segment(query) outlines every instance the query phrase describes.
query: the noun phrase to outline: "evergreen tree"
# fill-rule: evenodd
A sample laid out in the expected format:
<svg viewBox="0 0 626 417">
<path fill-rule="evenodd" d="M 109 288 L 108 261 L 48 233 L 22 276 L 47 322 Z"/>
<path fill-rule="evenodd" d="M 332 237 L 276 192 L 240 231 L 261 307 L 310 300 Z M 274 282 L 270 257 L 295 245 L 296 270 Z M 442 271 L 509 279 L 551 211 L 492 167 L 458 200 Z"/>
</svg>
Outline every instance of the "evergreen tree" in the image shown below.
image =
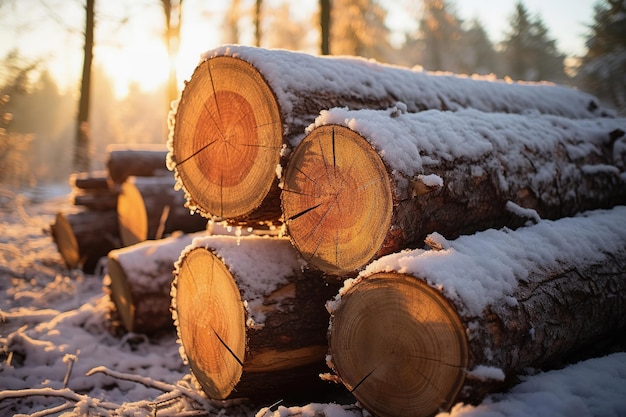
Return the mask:
<svg viewBox="0 0 626 417">
<path fill-rule="evenodd" d="M 421 61 L 420 64 L 429 70 L 439 70 L 457 72 L 462 72 L 462 66 L 459 54 L 461 51 L 461 40 L 463 35 L 463 31 L 461 27 L 462 22 L 457 16 L 451 5 L 444 0 L 424 0 L 424 7 L 423 16 L 419 23 L 420 38 L 422 45 Z"/>
<path fill-rule="evenodd" d="M 478 19 L 474 19 L 471 24 L 470 28 L 466 31 L 462 38 L 463 51 L 460 55 L 462 62 L 461 72 L 475 74 L 483 74 L 498 73 L 498 57 L 484 27 Z"/>
<path fill-rule="evenodd" d="M 534 81 L 544 80 L 560 82 L 565 80 L 564 63 L 565 56 L 558 51 L 555 40 L 549 38 L 548 31 L 543 22 L 539 17 L 532 19 L 522 2 L 518 2 L 510 22 L 510 31 L 503 43 L 503 54 L 507 64 L 507 73 L 512 79 Z"/>
<path fill-rule="evenodd" d="M 607 0 L 595 6 L 594 21 L 590 28 L 590 33 L 587 38 L 586 44 L 587 48 L 577 75 L 577 83 L 584 89 L 613 105 L 621 114 L 626 114 L 626 0 Z"/>
</svg>

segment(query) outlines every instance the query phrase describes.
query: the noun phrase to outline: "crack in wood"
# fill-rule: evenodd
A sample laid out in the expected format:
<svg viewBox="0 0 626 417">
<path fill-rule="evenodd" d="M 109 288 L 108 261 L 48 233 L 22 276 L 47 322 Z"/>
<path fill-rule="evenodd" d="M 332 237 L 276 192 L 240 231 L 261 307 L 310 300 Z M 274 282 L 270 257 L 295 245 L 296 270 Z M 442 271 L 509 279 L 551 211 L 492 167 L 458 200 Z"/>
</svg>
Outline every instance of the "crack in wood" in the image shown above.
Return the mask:
<svg viewBox="0 0 626 417">
<path fill-rule="evenodd" d="M 215 335 L 223 346 L 227 349 L 227 350 L 243 369 L 243 363 L 234 352 L 219 335 L 215 330 L 216 329 L 212 329 Z"/>
<path fill-rule="evenodd" d="M 319 203 L 319 204 L 304 210 L 288 218 L 288 221 L 292 221 L 300 217 L 321 206 L 322 204 L 323 203 Z"/>
</svg>

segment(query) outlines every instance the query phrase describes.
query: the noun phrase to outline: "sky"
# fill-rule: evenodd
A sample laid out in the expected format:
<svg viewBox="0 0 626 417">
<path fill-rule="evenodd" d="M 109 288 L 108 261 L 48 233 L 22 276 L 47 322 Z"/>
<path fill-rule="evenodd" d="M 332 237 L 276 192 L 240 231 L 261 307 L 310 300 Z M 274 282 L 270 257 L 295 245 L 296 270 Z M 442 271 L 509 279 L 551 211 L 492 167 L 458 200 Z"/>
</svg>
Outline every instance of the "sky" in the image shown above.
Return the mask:
<svg viewBox="0 0 626 417">
<path fill-rule="evenodd" d="M 162 39 L 164 19 L 159 0 L 141 0 L 129 2 L 116 1 L 97 2 L 98 17 L 96 37 L 95 64 L 101 65 L 113 79 L 118 97 L 126 94 L 129 82 L 137 82 L 143 90 L 151 90 L 164 83 L 167 76 L 167 55 Z M 74 87 L 82 66 L 82 23 L 84 19 L 81 0 L 25 0 L 27 1 L 0 2 L 0 56 L 4 56 L 11 48 L 18 48 L 27 57 L 43 57 L 62 88 Z M 583 54 L 586 25 L 592 23 L 594 0 L 523 0 L 530 14 L 541 18 L 549 29 L 549 35 L 557 40 L 557 46 L 568 56 Z M 188 0 L 184 2 L 183 29 L 178 70 L 180 81 L 190 77 L 201 53 L 220 45 L 219 31 L 226 2 L 211 2 L 210 7 L 200 0 Z M 486 28 L 493 43 L 503 39 L 517 0 L 455 0 L 454 4 L 459 17 L 468 21 L 477 17 Z M 380 0 L 388 10 L 388 25 L 396 30 L 393 40 L 402 39 L 402 32 L 414 30 L 417 24 L 410 18 L 410 12 L 419 3 L 409 0 Z M 313 13 L 318 5 L 316 0 L 299 1 L 295 12 L 300 16 Z M 125 21 L 120 21 L 122 16 L 132 16 Z M 244 0 L 243 5 L 251 1 Z"/>
</svg>

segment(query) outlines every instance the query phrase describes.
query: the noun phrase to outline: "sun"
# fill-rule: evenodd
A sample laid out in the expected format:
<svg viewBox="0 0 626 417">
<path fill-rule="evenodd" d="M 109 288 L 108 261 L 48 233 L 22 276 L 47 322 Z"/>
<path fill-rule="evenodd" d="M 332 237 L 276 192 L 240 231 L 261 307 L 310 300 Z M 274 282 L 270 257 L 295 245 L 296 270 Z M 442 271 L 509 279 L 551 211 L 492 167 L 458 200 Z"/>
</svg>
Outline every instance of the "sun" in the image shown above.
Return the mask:
<svg viewBox="0 0 626 417">
<path fill-rule="evenodd" d="M 131 84 L 136 83 L 142 91 L 154 91 L 160 88 L 164 88 L 167 82 L 169 67 L 167 48 L 159 38 L 151 40 L 145 40 L 141 43 L 129 42 L 125 43 L 123 47 L 111 48 L 100 48 L 95 54 L 97 62 L 101 64 L 113 83 L 115 95 L 118 99 L 127 96 Z"/>
</svg>

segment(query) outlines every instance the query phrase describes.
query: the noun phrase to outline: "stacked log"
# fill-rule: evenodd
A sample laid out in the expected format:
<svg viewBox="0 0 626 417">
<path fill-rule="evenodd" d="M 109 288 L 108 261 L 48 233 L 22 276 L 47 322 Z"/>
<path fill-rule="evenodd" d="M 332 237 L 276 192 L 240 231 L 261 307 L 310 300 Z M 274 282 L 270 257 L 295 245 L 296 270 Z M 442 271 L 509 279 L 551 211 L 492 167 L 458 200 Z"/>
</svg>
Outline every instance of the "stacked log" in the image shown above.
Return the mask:
<svg viewBox="0 0 626 417">
<path fill-rule="evenodd" d="M 117 206 L 117 213 L 120 230 L 120 235 L 123 246 L 130 246 L 146 240 L 159 239 L 175 231 L 191 233 L 207 229 L 207 219 L 202 217 L 198 214 L 191 214 L 184 204 L 184 194 L 179 190 L 174 189 L 175 181 L 172 176 L 156 176 L 154 177 L 130 177 L 122 184 Z"/>
<path fill-rule="evenodd" d="M 544 115 L 489 114 L 472 110 L 453 112 L 428 111 L 419 113 L 407 113 L 396 107 L 385 111 L 334 109 L 323 112 L 293 153 L 283 179 L 282 207 L 288 232 L 295 246 L 308 262 L 327 273 L 341 275 L 355 274 L 374 258 L 409 247 L 420 246 L 427 234 L 437 231 L 449 238 L 490 228 L 519 227 L 529 220 L 519 207 L 542 218 L 555 219 L 595 208 L 607 208 L 626 203 L 626 188 L 614 155 L 616 132 L 625 140 L 626 118 L 608 118 L 576 120 Z"/>
<path fill-rule="evenodd" d="M 623 236 L 602 235 L 617 246 L 582 240 L 597 246 L 602 257 L 586 257 L 579 251 L 569 251 L 570 270 L 564 257 L 542 264 L 543 257 L 526 248 L 527 257 L 511 252 L 514 262 L 502 280 L 491 280 L 508 291 L 493 301 L 487 289 L 477 296 L 488 304 L 478 307 L 449 281 L 433 281 L 408 268 L 404 255 L 426 242 L 434 259 L 454 245 L 495 233 L 510 236 L 528 235 L 552 254 L 568 251 L 563 242 L 550 240 L 572 225 L 561 219 L 588 210 L 611 208 L 618 218 L 588 214 L 589 222 L 574 227 L 587 229 L 623 219 L 626 194 L 623 154 L 626 120 L 612 117 L 592 96 L 556 85 L 505 83 L 401 69 L 358 59 L 312 57 L 304 54 L 231 46 L 207 52 L 170 115 L 168 167 L 185 193 L 186 207 L 214 220 L 241 227 L 283 223 L 290 238 L 214 237 L 194 240 L 180 255 L 172 288 L 172 311 L 184 354 L 198 383 L 211 399 L 283 397 L 314 382 L 327 347 L 337 376 L 375 415 L 429 415 L 459 399 L 479 398 L 491 385 L 473 378 L 510 376 L 529 366 L 543 366 L 555 357 L 623 325 L 624 296 L 616 297 L 618 321 L 601 309 L 600 292 L 623 291 L 623 256 L 626 249 Z M 562 322 L 568 308 L 588 295 L 593 302 L 573 314 L 577 321 L 587 311 L 604 324 L 575 333 L 562 343 L 549 333 L 554 329 L 526 310 L 547 311 Z M 342 291 L 327 336 L 328 315 L 319 309 L 340 282 L 357 275 L 369 264 L 353 286 Z M 471 257 L 460 254 L 468 263 L 459 267 L 473 275 Z M 491 262 L 487 249 L 477 261 Z M 516 343 L 528 358 L 519 359 Z M 400 265 L 382 263 L 399 258 Z M 526 318 L 531 327 L 517 323 Z"/>
<path fill-rule="evenodd" d="M 185 191 L 189 208 L 200 211 L 205 217 L 227 220 L 234 223 L 265 221 L 279 222 L 281 215 L 278 177 L 287 164 L 289 152 L 304 137 L 304 129 L 313 122 L 321 110 L 336 107 L 386 109 L 401 101 L 411 113 L 431 109 L 454 111 L 471 108 L 486 112 L 526 113 L 530 111 L 572 118 L 591 118 L 609 114 L 593 96 L 568 88 L 549 84 L 509 83 L 448 75 L 441 75 L 382 64 L 359 58 L 317 57 L 302 53 L 238 46 L 226 46 L 206 52 L 182 93 L 177 107 L 170 116 L 171 129 L 169 142 L 168 168 L 173 171 Z"/>
<path fill-rule="evenodd" d="M 117 203 L 117 197 L 119 193 L 119 188 L 109 186 L 108 177 L 106 171 L 76 173 L 72 174 L 69 180 L 72 191 L 72 196 L 74 205 L 86 207 L 91 210 L 100 211 L 106 211 L 115 210 Z"/>
<path fill-rule="evenodd" d="M 173 278 L 174 264 L 178 259 L 182 250 L 190 244 L 194 238 L 204 236 L 204 233 L 174 235 L 157 241 L 145 241 L 128 247 L 112 250 L 107 254 L 107 277 L 105 281 L 105 288 L 113 304 L 113 310 L 114 314 L 126 331 L 131 332 L 148 334 L 156 332 L 172 326 L 171 314 L 169 310 L 170 304 L 170 289 Z"/>
<path fill-rule="evenodd" d="M 338 297 L 329 304 L 332 315 L 329 333 L 329 362 L 339 378 L 366 409 L 378 416 L 431 416 L 441 409 L 448 410 L 456 401 L 479 402 L 487 392 L 504 386 L 528 368 L 549 368 L 569 353 L 622 333 L 626 325 L 626 231 L 626 207 L 617 207 L 611 210 L 597 210 L 578 217 L 553 221 L 543 220 L 536 225 L 518 230 L 490 230 L 448 241 L 440 235 L 430 236 L 439 249 L 407 251 L 382 257 L 368 266 L 355 281 L 344 287 Z"/>
<path fill-rule="evenodd" d="M 107 159 L 106 163 L 108 176 L 108 181 L 113 184 L 123 184 L 130 176 L 141 177 L 150 177 L 167 175 L 167 171 L 165 164 L 167 149 L 163 144 L 112 144 L 107 147 Z"/>
<path fill-rule="evenodd" d="M 311 394 L 329 389 L 329 385 L 316 376 L 325 369 L 324 358 L 327 351 L 326 333 L 329 317 L 323 304 L 338 291 L 338 283 L 326 283 L 319 272 L 304 270 L 297 254 L 287 238 L 250 236 L 212 236 L 195 240 L 181 254 L 176 266 L 175 279 L 172 289 L 172 309 L 179 337 L 192 373 L 206 394 L 212 399 L 245 398 L 253 400 L 281 400 L 305 391 Z"/>
</svg>

